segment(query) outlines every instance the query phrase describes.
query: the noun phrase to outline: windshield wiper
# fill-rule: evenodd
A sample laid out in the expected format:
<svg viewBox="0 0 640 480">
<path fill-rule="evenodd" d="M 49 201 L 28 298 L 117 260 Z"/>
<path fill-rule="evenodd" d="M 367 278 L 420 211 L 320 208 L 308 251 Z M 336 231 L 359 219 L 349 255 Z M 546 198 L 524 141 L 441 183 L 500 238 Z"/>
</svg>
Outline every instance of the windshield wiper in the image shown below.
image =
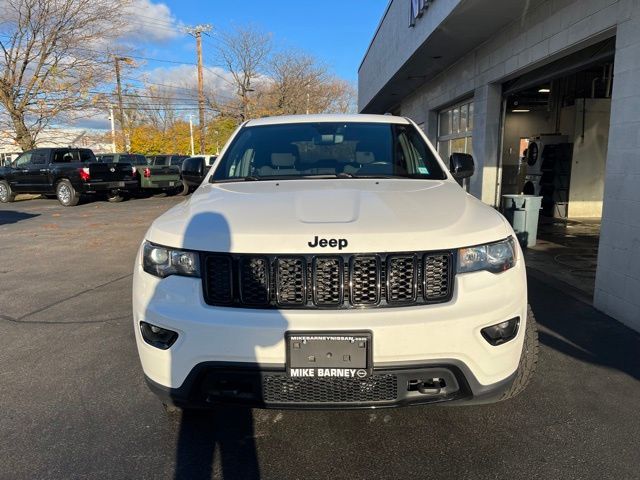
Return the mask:
<svg viewBox="0 0 640 480">
<path fill-rule="evenodd" d="M 406 175 L 395 175 L 373 174 L 371 175 L 352 175 L 352 179 L 353 178 L 359 179 L 357 178 L 366 179 L 389 179 L 408 178 L 412 178 Z"/>
<path fill-rule="evenodd" d="M 312 179 L 321 179 L 326 178 L 324 179 L 339 178 L 355 178 L 352 174 L 344 172 L 339 172 L 334 174 L 329 173 L 325 174 L 315 174 L 295 176 L 291 178 Z"/>
<path fill-rule="evenodd" d="M 221 179 L 217 179 L 217 180 L 212 177 L 210 180 L 210 183 L 235 183 L 247 181 L 259 181 L 264 179 L 262 177 L 252 176 L 247 176 L 245 177 L 236 177 Z"/>
</svg>

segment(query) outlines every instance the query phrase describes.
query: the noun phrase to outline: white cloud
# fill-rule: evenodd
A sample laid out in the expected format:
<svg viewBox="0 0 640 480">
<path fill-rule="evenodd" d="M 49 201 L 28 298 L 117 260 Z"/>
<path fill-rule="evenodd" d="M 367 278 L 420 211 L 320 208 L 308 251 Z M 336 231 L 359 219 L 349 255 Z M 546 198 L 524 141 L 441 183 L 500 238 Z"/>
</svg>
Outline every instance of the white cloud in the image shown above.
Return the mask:
<svg viewBox="0 0 640 480">
<path fill-rule="evenodd" d="M 169 41 L 179 36 L 184 34 L 183 30 L 184 26 L 182 22 L 178 21 L 169 8 L 165 3 L 156 3 L 151 0 L 133 0 L 130 6 L 128 6 L 125 12 L 125 18 L 128 24 L 122 36 L 125 39 L 148 43 Z"/>
<path fill-rule="evenodd" d="M 81 129 L 100 130 L 110 130 L 110 123 L 107 112 L 102 112 L 94 118 L 82 118 L 74 119 L 66 124 L 66 125 L 74 127 Z"/>
<path fill-rule="evenodd" d="M 187 65 L 181 65 L 173 67 L 159 67 L 146 71 L 143 77 L 161 92 L 164 88 L 160 85 L 166 85 L 166 91 L 171 92 L 176 96 L 192 95 L 197 97 L 197 70 L 195 66 Z M 236 91 L 231 74 L 225 70 L 219 67 L 206 67 L 203 71 L 204 87 L 206 91 L 211 93 L 222 101 L 233 97 Z"/>
</svg>

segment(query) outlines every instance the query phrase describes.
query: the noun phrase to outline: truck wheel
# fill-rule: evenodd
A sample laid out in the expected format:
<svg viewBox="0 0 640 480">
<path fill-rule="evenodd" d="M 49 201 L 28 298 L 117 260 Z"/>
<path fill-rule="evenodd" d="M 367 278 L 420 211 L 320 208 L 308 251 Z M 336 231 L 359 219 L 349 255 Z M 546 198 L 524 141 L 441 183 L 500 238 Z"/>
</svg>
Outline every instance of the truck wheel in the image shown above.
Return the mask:
<svg viewBox="0 0 640 480">
<path fill-rule="evenodd" d="M 530 306 L 528 304 L 526 326 L 524 343 L 516 377 L 509 390 L 505 392 L 503 396 L 500 400 L 505 400 L 514 397 L 522 392 L 526 388 L 534 374 L 537 366 L 538 354 L 539 347 L 538 342 L 537 324 L 534 315 Z"/>
<path fill-rule="evenodd" d="M 80 196 L 74 188 L 69 180 L 63 178 L 56 186 L 56 196 L 61 205 L 66 207 L 71 206 L 76 206 L 80 200 Z"/>
<path fill-rule="evenodd" d="M 7 203 L 15 201 L 16 194 L 12 192 L 11 188 L 8 182 L 4 180 L 0 181 L 0 203 Z"/>
<path fill-rule="evenodd" d="M 116 191 L 112 191 L 108 192 L 107 197 L 108 202 L 113 203 L 117 203 L 121 202 L 125 200 L 125 196 L 120 192 Z"/>
<path fill-rule="evenodd" d="M 177 195 L 182 196 L 187 196 L 190 190 L 189 186 L 183 179 L 182 183 L 182 187 L 180 187 L 179 186 Z"/>
</svg>

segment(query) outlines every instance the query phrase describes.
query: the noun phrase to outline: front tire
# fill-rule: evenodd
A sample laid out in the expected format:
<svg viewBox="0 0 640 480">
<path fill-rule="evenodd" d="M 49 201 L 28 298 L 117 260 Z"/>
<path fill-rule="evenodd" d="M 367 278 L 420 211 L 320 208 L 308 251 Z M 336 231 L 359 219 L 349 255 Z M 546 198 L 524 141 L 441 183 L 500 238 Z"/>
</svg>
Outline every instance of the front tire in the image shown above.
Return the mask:
<svg viewBox="0 0 640 480">
<path fill-rule="evenodd" d="M 11 188 L 8 182 L 4 180 L 0 180 L 0 203 L 9 203 L 15 201 L 16 194 L 12 192 Z"/>
<path fill-rule="evenodd" d="M 527 317 L 524 343 L 518 368 L 516 377 L 513 382 L 510 388 L 505 392 L 500 400 L 504 400 L 512 398 L 523 392 L 533 377 L 537 366 L 539 346 L 538 341 L 537 324 L 534 315 L 530 306 L 528 304 L 527 309 Z"/>
<path fill-rule="evenodd" d="M 182 183 L 182 187 L 178 189 L 178 191 L 177 195 L 180 196 L 185 196 L 189 194 L 190 188 L 188 184 L 183 180 Z"/>
<path fill-rule="evenodd" d="M 74 188 L 69 180 L 63 178 L 56 186 L 56 196 L 61 205 L 67 207 L 71 206 L 75 206 L 79 203 L 80 199 L 80 195 Z"/>
</svg>

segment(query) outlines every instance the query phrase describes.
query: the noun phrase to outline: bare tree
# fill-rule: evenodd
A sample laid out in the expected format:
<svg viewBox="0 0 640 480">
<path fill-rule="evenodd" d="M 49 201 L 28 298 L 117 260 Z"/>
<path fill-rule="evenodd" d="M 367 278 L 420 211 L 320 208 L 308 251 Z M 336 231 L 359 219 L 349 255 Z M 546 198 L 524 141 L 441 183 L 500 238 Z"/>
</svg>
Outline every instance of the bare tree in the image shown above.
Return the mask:
<svg viewBox="0 0 640 480">
<path fill-rule="evenodd" d="M 330 74 L 328 68 L 316 60 L 313 56 L 295 51 L 286 51 L 274 55 L 269 61 L 269 77 L 268 90 L 273 113 L 280 114 L 325 113 L 345 113 L 353 110 L 353 101 L 355 97 L 355 89 L 347 82 Z"/>
<path fill-rule="evenodd" d="M 15 140 L 24 150 L 33 148 L 41 131 L 52 121 L 91 106 L 90 89 L 105 79 L 112 65 L 106 50 L 107 40 L 117 36 L 122 14 L 129 0 L 4 0 L 2 4 L 3 25 L 0 29 L 0 60 L 0 103 L 6 111 L 0 118 L 15 134 Z"/>
<path fill-rule="evenodd" d="M 343 79 L 333 77 L 323 84 L 320 87 L 315 93 L 312 104 L 316 104 L 317 112 L 328 113 L 357 113 L 357 107 L 356 103 L 357 97 L 357 92 L 355 87 L 350 83 Z"/>
<path fill-rule="evenodd" d="M 269 88 L 276 112 L 280 114 L 298 114 L 307 112 L 310 108 L 311 96 L 311 89 L 316 90 L 327 78 L 326 68 L 317 64 L 314 58 L 308 55 L 292 51 L 275 54 L 269 63 L 269 71 L 271 83 Z"/>
<path fill-rule="evenodd" d="M 132 95 L 126 112 L 128 117 L 128 121 L 130 125 L 149 124 L 165 134 L 175 123 L 178 119 L 178 113 L 176 109 L 176 102 L 186 102 L 186 100 L 178 99 L 175 91 L 159 88 L 156 86 L 148 85 L 142 91 L 138 92 L 138 96 Z M 188 100 L 195 106 L 197 97 L 194 95 L 192 100 Z"/>
<path fill-rule="evenodd" d="M 231 75 L 236 88 L 239 99 L 239 105 L 232 105 L 233 102 L 227 102 L 229 107 L 239 108 L 241 121 L 250 116 L 250 105 L 249 92 L 254 91 L 258 80 L 264 76 L 267 60 L 272 48 L 271 35 L 261 31 L 251 26 L 246 27 L 237 27 L 229 32 L 221 32 L 218 53 L 223 65 Z"/>
</svg>

